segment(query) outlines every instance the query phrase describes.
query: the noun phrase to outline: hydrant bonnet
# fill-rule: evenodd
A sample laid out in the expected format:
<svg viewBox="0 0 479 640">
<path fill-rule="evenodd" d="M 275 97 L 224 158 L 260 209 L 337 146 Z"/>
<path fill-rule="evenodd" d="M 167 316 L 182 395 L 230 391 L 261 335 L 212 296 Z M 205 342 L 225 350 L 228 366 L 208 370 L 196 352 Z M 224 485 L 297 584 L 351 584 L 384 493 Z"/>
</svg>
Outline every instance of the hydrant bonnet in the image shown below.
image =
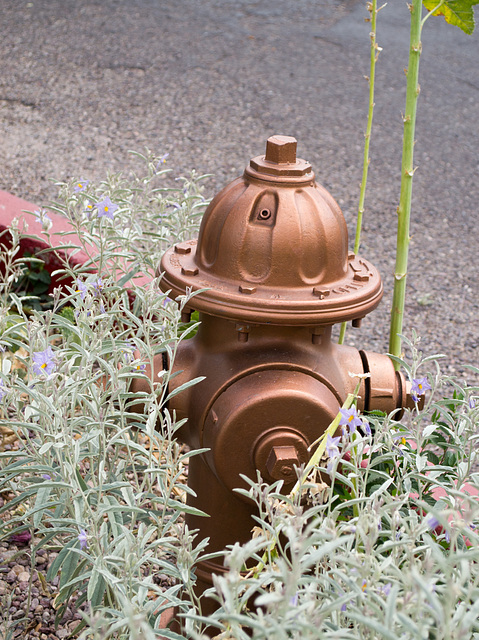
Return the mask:
<svg viewBox="0 0 479 640">
<path fill-rule="evenodd" d="M 367 261 L 348 253 L 348 240 L 346 224 L 340 208 L 330 194 L 315 182 L 311 166 L 304 160 L 296 158 L 296 139 L 286 136 L 273 136 L 267 140 L 266 154 L 252 159 L 243 176 L 226 186 L 213 200 L 204 215 L 198 239 L 179 244 L 166 251 L 159 270 L 163 272 L 162 290 L 171 290 L 172 297 L 185 294 L 188 287 L 192 290 L 206 289 L 193 298 L 195 308 L 206 313 L 234 320 L 261 324 L 317 326 L 361 318 L 378 306 L 383 291 L 379 272 Z"/>
</svg>

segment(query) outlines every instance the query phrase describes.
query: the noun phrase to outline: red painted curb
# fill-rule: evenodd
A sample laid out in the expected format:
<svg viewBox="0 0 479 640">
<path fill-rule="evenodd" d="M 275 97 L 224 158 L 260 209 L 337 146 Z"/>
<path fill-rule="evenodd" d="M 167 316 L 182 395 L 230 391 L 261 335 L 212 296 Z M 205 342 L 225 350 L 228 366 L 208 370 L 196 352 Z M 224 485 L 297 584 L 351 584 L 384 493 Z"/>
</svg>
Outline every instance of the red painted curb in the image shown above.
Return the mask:
<svg viewBox="0 0 479 640">
<path fill-rule="evenodd" d="M 20 257 L 26 253 L 36 254 L 50 246 L 60 251 L 64 257 L 68 256 L 69 263 L 72 267 L 84 265 L 89 259 L 88 255 L 82 250 L 61 249 L 69 245 L 83 246 L 72 225 L 68 219 L 48 209 L 48 216 L 53 222 L 48 234 L 43 231 L 41 224 L 32 213 L 41 209 L 36 205 L 4 191 L 0 190 L 0 235 L 0 244 L 9 247 L 9 235 L 4 230 L 11 228 L 15 221 L 22 237 L 20 242 L 21 252 L 15 257 Z M 56 270 L 62 268 L 63 264 L 54 252 L 46 252 L 40 256 L 50 274 Z M 50 294 L 56 287 L 72 283 L 68 279 L 53 276 L 49 291 Z M 151 275 L 138 274 L 133 279 L 136 285 L 143 286 L 151 282 Z"/>
</svg>

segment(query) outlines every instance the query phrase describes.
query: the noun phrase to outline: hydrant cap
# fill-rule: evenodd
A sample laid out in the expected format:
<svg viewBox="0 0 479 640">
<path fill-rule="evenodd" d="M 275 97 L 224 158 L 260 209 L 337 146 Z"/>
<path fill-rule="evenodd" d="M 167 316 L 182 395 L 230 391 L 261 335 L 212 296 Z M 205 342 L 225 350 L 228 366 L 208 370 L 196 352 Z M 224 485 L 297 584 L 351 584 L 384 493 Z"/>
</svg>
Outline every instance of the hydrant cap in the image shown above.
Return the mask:
<svg viewBox="0 0 479 640">
<path fill-rule="evenodd" d="M 296 138 L 276 135 L 267 140 L 266 155 L 253 158 L 242 177 L 236 179 L 215 196 L 204 215 L 198 239 L 178 244 L 167 251 L 162 259 L 159 271 L 164 273 L 160 287 L 172 297 L 185 294 L 186 290 L 201 291 L 191 300 L 194 308 L 209 314 L 243 322 L 283 325 L 327 325 L 362 317 L 374 309 L 382 298 L 382 286 L 379 273 L 368 261 L 348 253 L 348 239 L 346 223 L 338 204 L 322 186 L 316 183 L 309 163 L 296 157 Z"/>
</svg>

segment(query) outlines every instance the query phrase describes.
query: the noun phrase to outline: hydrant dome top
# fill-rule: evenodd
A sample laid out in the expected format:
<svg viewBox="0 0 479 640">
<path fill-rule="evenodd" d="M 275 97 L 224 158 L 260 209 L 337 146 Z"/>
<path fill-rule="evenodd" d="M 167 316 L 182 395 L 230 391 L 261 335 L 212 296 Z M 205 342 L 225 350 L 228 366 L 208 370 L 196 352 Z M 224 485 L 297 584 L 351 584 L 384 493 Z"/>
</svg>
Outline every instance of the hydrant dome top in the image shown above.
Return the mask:
<svg viewBox="0 0 479 640">
<path fill-rule="evenodd" d="M 296 157 L 297 140 L 288 136 L 273 136 L 267 140 L 266 155 L 253 158 L 243 174 L 217 194 L 204 214 L 198 239 L 178 244 L 167 251 L 161 260 L 160 271 L 164 274 L 161 283 L 162 290 L 171 290 L 170 297 L 186 294 L 186 290 L 201 291 L 190 301 L 194 308 L 210 314 L 242 322 L 288 325 L 315 325 L 330 324 L 363 317 L 377 306 L 382 296 L 382 286 L 379 273 L 368 261 L 348 253 L 348 237 L 346 223 L 338 204 L 322 186 L 316 183 L 310 163 Z"/>
</svg>

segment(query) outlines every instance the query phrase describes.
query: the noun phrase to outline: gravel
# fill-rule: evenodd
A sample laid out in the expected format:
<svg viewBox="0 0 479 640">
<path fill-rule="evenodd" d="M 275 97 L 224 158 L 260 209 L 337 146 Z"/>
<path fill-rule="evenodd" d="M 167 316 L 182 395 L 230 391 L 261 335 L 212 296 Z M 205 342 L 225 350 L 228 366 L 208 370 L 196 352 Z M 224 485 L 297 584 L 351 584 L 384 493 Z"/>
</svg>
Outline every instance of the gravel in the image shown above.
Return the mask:
<svg viewBox="0 0 479 640">
<path fill-rule="evenodd" d="M 3 604 L 0 619 L 0 637 L 7 638 L 10 631 L 12 639 L 29 640 L 35 638 L 42 640 L 56 640 L 70 636 L 81 620 L 81 614 L 72 607 L 67 608 L 65 615 L 56 629 L 54 625 L 56 613 L 54 606 L 54 598 L 57 592 L 58 576 L 50 583 L 46 583 L 44 576 L 57 554 L 43 549 L 38 550 L 32 563 L 30 553 L 30 545 L 16 544 L 10 541 L 0 542 L 0 600 Z M 43 581 L 38 575 L 43 575 Z"/>
</svg>

